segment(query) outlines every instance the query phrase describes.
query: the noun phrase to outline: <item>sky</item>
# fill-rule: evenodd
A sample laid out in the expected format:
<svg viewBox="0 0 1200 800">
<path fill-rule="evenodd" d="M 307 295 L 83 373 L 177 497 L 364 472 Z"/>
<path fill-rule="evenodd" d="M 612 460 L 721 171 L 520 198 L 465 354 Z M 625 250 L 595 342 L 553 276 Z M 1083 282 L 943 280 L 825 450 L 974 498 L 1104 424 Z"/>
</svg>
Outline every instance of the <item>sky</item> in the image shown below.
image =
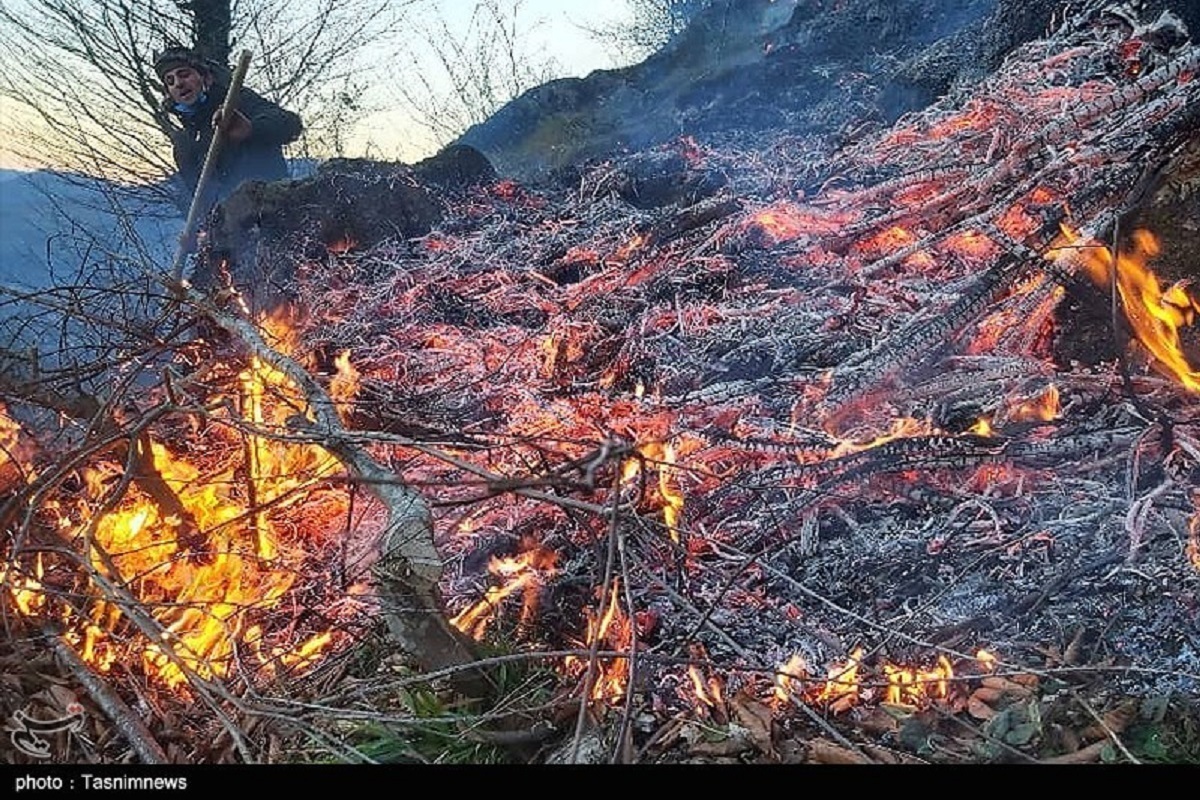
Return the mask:
<svg viewBox="0 0 1200 800">
<path fill-rule="evenodd" d="M 419 69 L 440 92 L 448 91 L 448 84 L 436 60 L 436 52 L 423 42 L 421 31 L 435 29 L 443 19 L 452 31 L 469 32 L 478 0 L 418 0 L 414 4 L 413 35 L 407 45 L 411 53 L 396 53 L 395 46 L 375 48 L 368 57 L 373 61 L 367 99 L 374 111 L 358 122 L 347 138 L 346 156 L 367 156 L 411 162 L 433 153 L 440 143 L 402 99 L 400 81 L 410 87 L 416 84 L 410 79 L 412 70 Z M 622 66 L 618 53 L 590 31 L 628 18 L 631 12 L 626 0 L 498 0 L 504 9 L 516 8 L 519 56 L 530 64 L 552 70 L 555 77 L 584 76 L 595 70 Z M 6 141 L 0 138 L 0 168 L 30 168 L 17 159 Z M 10 101 L 0 96 L 0 118 L 12 118 L 21 111 Z M 19 6 L 22 0 L 11 0 L 5 4 Z M 253 74 L 247 77 L 247 85 L 252 85 Z M 302 3 L 316 0 L 296 0 Z"/>
<path fill-rule="evenodd" d="M 625 0 L 516 0 L 519 55 L 533 67 L 540 67 L 553 72 L 556 77 L 582 77 L 598 69 L 610 69 L 624 64 L 615 48 L 601 40 L 593 31 L 628 19 L 632 11 Z M 391 108 L 371 115 L 359 124 L 351 141 L 361 150 L 378 150 L 381 155 L 413 161 L 432 153 L 438 144 L 404 106 L 403 102 L 385 87 L 381 98 L 382 104 Z M 452 30 L 466 33 L 472 29 L 472 19 L 478 0 L 427 0 L 424 21 L 436 26 L 443 18 Z M 425 73 L 434 78 L 444 78 L 437 66 L 435 54 L 421 41 L 424 37 L 417 32 L 414 50 L 431 68 Z M 377 57 L 386 61 L 391 54 L 381 52 Z M 515 0 L 501 0 L 506 9 Z M 441 90 L 448 92 L 450 87 L 442 83 Z M 405 80 L 402 68 L 397 80 Z"/>
</svg>

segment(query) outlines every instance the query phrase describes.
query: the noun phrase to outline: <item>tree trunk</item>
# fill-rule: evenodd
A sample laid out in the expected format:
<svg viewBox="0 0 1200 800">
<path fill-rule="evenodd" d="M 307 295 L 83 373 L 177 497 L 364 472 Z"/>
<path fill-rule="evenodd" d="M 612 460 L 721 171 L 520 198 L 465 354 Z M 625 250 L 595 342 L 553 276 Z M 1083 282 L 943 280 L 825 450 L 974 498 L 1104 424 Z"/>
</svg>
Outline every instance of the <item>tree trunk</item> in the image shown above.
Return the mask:
<svg viewBox="0 0 1200 800">
<path fill-rule="evenodd" d="M 231 4 L 230 0 L 192 0 L 185 5 L 193 16 L 193 48 L 222 67 L 230 65 L 232 48 L 231 35 L 232 25 Z"/>
</svg>

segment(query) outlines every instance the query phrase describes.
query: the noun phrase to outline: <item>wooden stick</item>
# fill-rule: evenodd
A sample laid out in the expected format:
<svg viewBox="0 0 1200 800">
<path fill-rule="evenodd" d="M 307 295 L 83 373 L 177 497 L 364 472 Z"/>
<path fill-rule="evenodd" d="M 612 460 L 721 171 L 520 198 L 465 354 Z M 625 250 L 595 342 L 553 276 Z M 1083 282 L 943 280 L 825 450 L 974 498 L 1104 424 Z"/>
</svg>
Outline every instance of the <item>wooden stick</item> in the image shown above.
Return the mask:
<svg viewBox="0 0 1200 800">
<path fill-rule="evenodd" d="M 144 721 L 97 675 L 90 668 L 61 637 L 57 632 L 45 626 L 43 632 L 49 640 L 57 656 L 88 693 L 127 741 L 144 764 L 168 764 L 169 759 L 162 747 L 154 738 Z"/>
<path fill-rule="evenodd" d="M 187 253 L 187 244 L 193 236 L 199 221 L 203 204 L 201 200 L 219 157 L 221 148 L 236 111 L 238 98 L 251 56 L 250 50 L 243 50 L 236 68 L 234 72 L 221 109 L 221 114 L 217 129 L 210 143 L 197 185 L 193 195 L 184 229 L 180 236 L 172 267 L 172 276 L 175 284 L 181 283 L 184 263 Z"/>
</svg>

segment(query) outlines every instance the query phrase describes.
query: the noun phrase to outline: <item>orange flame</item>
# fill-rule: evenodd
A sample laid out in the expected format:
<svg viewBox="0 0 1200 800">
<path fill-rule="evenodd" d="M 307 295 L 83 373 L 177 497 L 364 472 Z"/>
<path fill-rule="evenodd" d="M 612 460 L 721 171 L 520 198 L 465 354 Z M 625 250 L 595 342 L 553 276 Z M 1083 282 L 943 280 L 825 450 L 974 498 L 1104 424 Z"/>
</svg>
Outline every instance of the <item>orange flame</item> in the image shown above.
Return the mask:
<svg viewBox="0 0 1200 800">
<path fill-rule="evenodd" d="M 1048 422 L 1058 418 L 1061 414 L 1060 395 L 1058 388 L 1053 384 L 1049 384 L 1043 391 L 1033 398 L 1021 402 L 1009 411 L 1008 418 L 1013 421 L 1043 421 Z"/>
<path fill-rule="evenodd" d="M 709 676 L 706 680 L 702 671 L 698 665 L 694 663 L 688 666 L 688 675 L 692 691 L 696 699 L 695 709 L 702 714 L 707 714 L 707 710 L 714 710 L 721 714 L 724 710 L 724 701 L 722 684 L 718 676 Z M 708 657 L 702 644 L 694 644 L 688 647 L 693 659 L 707 661 Z"/>
<path fill-rule="evenodd" d="M 809 673 L 807 662 L 799 653 L 792 655 L 789 660 L 778 668 L 775 677 L 775 696 L 779 701 L 787 702 L 794 696 L 802 696 L 804 692 L 803 682 L 808 679 Z"/>
<path fill-rule="evenodd" d="M 832 665 L 828 670 L 826 679 L 818 686 L 806 691 L 802 685 L 810 680 L 807 664 L 801 656 L 794 655 L 776 670 L 774 697 L 777 701 L 825 703 L 833 714 L 845 712 L 861 701 L 870 699 L 875 696 L 869 684 L 864 685 L 864 649 L 860 647 L 854 650 L 845 663 Z M 953 665 L 946 655 L 939 655 L 935 666 L 929 669 L 909 667 L 883 662 L 880 668 L 885 679 L 883 700 L 889 704 L 923 707 L 934 701 L 949 698 L 951 682 L 956 678 Z M 997 663 L 995 656 L 981 649 L 975 657 L 986 671 L 993 671 Z"/>
<path fill-rule="evenodd" d="M 614 581 L 605 609 L 599 616 L 590 609 L 585 609 L 586 625 L 586 643 L 589 647 L 599 643 L 608 643 L 613 650 L 627 650 L 633 642 L 633 624 L 619 606 L 620 586 L 619 581 Z M 592 700 L 606 700 L 614 703 L 620 701 L 625 692 L 629 673 L 628 659 L 618 658 L 611 660 L 601 660 L 598 665 L 600 672 L 594 681 L 590 695 Z M 570 672 L 577 673 L 587 668 L 584 659 L 574 656 L 568 656 L 563 664 Z"/>
<path fill-rule="evenodd" d="M 1064 226 L 1063 230 L 1065 243 L 1048 251 L 1046 258 L 1060 258 L 1068 248 L 1079 248 L 1079 260 L 1093 280 L 1101 287 L 1110 286 L 1110 277 L 1115 271 L 1118 291 L 1126 317 L 1138 340 L 1154 358 L 1160 371 L 1175 378 L 1189 391 L 1200 392 L 1200 374 L 1188 364 L 1183 354 L 1179 333 L 1181 327 L 1192 324 L 1200 307 L 1200 301 L 1190 295 L 1185 284 L 1177 283 L 1164 289 L 1146 264 L 1160 252 L 1159 243 L 1152 233 L 1143 229 L 1133 232 L 1133 248 L 1128 252 L 1121 252 L 1114 263 L 1113 253 L 1101 244 L 1086 241 L 1077 233 Z"/>
<path fill-rule="evenodd" d="M 456 628 L 478 640 L 482 640 L 488 626 L 495 618 L 503 601 L 508 597 L 519 592 L 523 597 L 520 624 L 527 625 L 536 613 L 538 599 L 546 578 L 553 574 L 557 557 L 553 551 L 534 546 L 516 557 L 493 557 L 489 563 L 488 570 L 492 575 L 506 579 L 506 584 L 489 588 L 481 600 L 452 618 L 451 622 Z"/>
<path fill-rule="evenodd" d="M 671 541 L 677 545 L 680 541 L 680 524 L 685 505 L 685 498 L 676 481 L 677 465 L 676 447 L 670 442 L 653 441 L 638 446 L 637 451 L 642 458 L 648 461 L 657 462 L 658 490 L 663 502 L 663 516 Z M 641 458 L 628 458 L 622 466 L 622 483 L 629 484 L 641 473 Z"/>
<path fill-rule="evenodd" d="M 840 439 L 836 448 L 826 458 L 836 458 L 876 447 L 892 440 L 932 434 L 936 429 L 929 419 L 922 420 L 910 417 L 900 417 L 892 420 L 890 431 L 867 442 L 863 442 L 846 439 Z"/>
<path fill-rule="evenodd" d="M 94 519 L 85 503 L 74 517 L 56 505 L 64 532 L 92 527 L 90 563 L 98 575 L 127 587 L 164 631 L 160 640 L 136 647 L 147 675 L 171 688 L 183 688 L 191 671 L 205 679 L 229 674 L 238 642 L 250 644 L 246 616 L 275 608 L 294 582 L 303 548 L 283 546 L 276 520 L 280 510 L 302 498 L 299 490 L 332 473 L 337 462 L 320 447 L 269 440 L 256 432 L 246 435 L 244 465 L 234 460 L 202 473 L 197 466 L 171 454 L 160 442 L 150 442 L 154 470 L 182 508 L 179 514 L 166 514 L 157 500 L 133 485 L 115 508 Z M 243 420 L 258 429 L 282 427 L 289 418 L 305 410 L 298 390 L 280 373 L 256 359 L 241 374 Z M 66 635 L 87 663 L 104 672 L 126 648 L 123 635 L 114 636 L 125 615 L 123 609 L 107 599 L 95 602 L 86 620 L 65 609 L 65 621 L 72 624 Z M 317 634 L 294 648 L 275 650 L 282 663 L 294 669 L 310 666 L 332 639 L 332 632 Z M 263 334 L 287 353 L 299 340 L 285 313 L 263 321 Z M 99 464 L 84 471 L 84 482 L 92 498 L 102 498 L 117 468 Z"/>
<path fill-rule="evenodd" d="M 132 494 L 123 507 L 102 517 L 96 528 L 96 539 L 120 574 L 113 579 L 136 580 L 141 602 L 161 608 L 154 616 L 167 631 L 163 642 L 150 644 L 143 652 L 143 666 L 173 688 L 186 682 L 184 666 L 204 677 L 225 676 L 246 610 L 273 607 L 294 582 L 294 570 L 270 570 L 261 559 L 263 541 L 274 542 L 274 532 L 268 520 L 261 520 L 257 546 L 250 547 L 244 506 L 230 498 L 231 476 L 203 479 L 196 468 L 171 456 L 161 444 L 153 443 L 154 465 L 195 521 L 196 528 L 204 534 L 204 556 L 192 554 L 181 545 L 184 521 L 176 517 L 163 517 L 155 502 Z M 91 619 L 99 627 L 111 630 L 120 618 L 120 610 L 108 603 L 98 603 Z M 98 551 L 92 553 L 93 566 L 103 574 L 110 574 Z"/>
<path fill-rule="evenodd" d="M 860 646 L 853 651 L 845 664 L 834 664 L 828 671 L 827 679 L 815 698 L 816 701 L 828 703 L 837 710 L 846 710 L 858 701 L 860 685 L 859 673 L 865 652 Z"/>
<path fill-rule="evenodd" d="M 9 591 L 18 610 L 22 615 L 30 616 L 38 613 L 45 607 L 47 598 L 41 580 L 44 576 L 44 570 L 41 553 L 38 553 L 34 575 L 21 575 L 15 570 L 0 567 L 0 585 L 9 584 Z"/>
<path fill-rule="evenodd" d="M 36 475 L 28 462 L 30 455 L 30 448 L 22 439 L 20 425 L 10 417 L 4 404 L 0 402 L 0 478 L 6 481 L 16 477 L 16 471 L 6 471 L 5 467 L 10 464 L 17 466 L 24 473 L 26 480 L 32 480 Z"/>
<path fill-rule="evenodd" d="M 347 421 L 353 409 L 353 402 L 360 388 L 360 373 L 350 360 L 350 350 L 345 350 L 336 357 L 335 362 L 336 372 L 330 384 L 330 395 L 343 422 Z"/>
</svg>

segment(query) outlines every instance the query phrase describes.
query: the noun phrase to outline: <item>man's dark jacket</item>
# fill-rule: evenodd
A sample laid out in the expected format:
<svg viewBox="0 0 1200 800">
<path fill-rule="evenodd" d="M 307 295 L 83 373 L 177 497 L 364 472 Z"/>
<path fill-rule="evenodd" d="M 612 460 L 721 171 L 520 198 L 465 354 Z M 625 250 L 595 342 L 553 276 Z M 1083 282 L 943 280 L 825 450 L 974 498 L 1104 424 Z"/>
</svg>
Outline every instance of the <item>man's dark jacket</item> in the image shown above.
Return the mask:
<svg viewBox="0 0 1200 800">
<path fill-rule="evenodd" d="M 298 138 L 304 128 L 299 117 L 243 86 L 238 95 L 237 109 L 250 120 L 252 130 L 249 138 L 240 142 L 224 141 L 205 198 L 205 205 L 209 207 L 225 198 L 244 181 L 253 180 L 272 181 L 286 179 L 289 174 L 282 152 L 282 146 Z M 227 92 L 227 85 L 215 82 L 209 88 L 205 99 L 193 105 L 191 114 L 182 112 L 169 97 L 165 102 L 166 109 L 176 116 L 184 128 L 172 135 L 175 162 L 188 193 L 188 203 L 195 191 L 214 132 L 212 121 L 213 115 L 223 102 Z"/>
</svg>

